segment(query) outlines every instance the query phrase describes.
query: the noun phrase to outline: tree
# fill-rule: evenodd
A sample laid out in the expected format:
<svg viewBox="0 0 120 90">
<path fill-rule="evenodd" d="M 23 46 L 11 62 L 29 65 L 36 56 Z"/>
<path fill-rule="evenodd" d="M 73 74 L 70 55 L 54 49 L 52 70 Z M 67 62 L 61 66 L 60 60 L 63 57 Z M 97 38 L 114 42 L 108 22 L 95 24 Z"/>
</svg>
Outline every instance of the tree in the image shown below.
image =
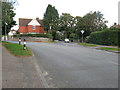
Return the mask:
<svg viewBox="0 0 120 90">
<path fill-rule="evenodd" d="M 84 16 L 82 22 L 83 20 L 82 24 L 83 22 L 83 29 L 87 30 L 91 30 L 89 31 L 92 32 L 102 30 L 106 28 L 108 26 L 106 25 L 107 21 L 103 18 L 103 14 L 100 13 L 102 12 L 97 11 L 99 12 L 94 11 L 96 12 L 92 12 L 88 13 Z"/>
<path fill-rule="evenodd" d="M 49 4 L 47 8 L 45 13 L 44 14 L 43 22 L 45 30 L 49 32 L 52 32 L 49 30 L 53 30 L 57 29 L 59 16 L 57 9 L 55 9 L 55 7 Z"/>
<path fill-rule="evenodd" d="M 103 14 L 100 13 L 102 12 L 97 11 L 99 12 L 95 12 L 92 14 L 96 15 L 95 24 L 96 27 L 96 31 L 105 29 L 107 27 L 106 23 L 108 23 L 109 22 L 104 19 L 106 18 L 103 18 Z"/>
<path fill-rule="evenodd" d="M 60 20 L 59 25 L 60 26 L 62 30 L 60 31 L 64 31 L 65 38 L 69 38 L 70 34 L 76 31 L 74 31 L 75 29 L 74 30 L 75 22 L 75 18 L 68 13 L 62 13 L 61 17 L 60 15 L 60 19 L 59 22 Z"/>
<path fill-rule="evenodd" d="M 89 36 L 91 32 L 103 30 L 103 29 L 107 28 L 107 24 L 106 26 L 107 21 L 103 18 L 103 14 L 100 13 L 102 12 L 97 11 L 99 12 L 94 11 L 96 12 L 90 12 L 85 15 L 82 17 L 77 16 L 76 18 L 76 22 L 77 36 L 79 39 L 81 36 L 80 31 L 83 30 L 85 31 L 84 36 L 84 37 Z"/>
<path fill-rule="evenodd" d="M 6 28 L 6 33 L 7 33 L 10 31 L 11 27 L 14 27 L 12 26 L 16 25 L 16 21 L 14 21 L 13 17 L 16 15 L 13 10 L 14 8 L 14 6 L 16 2 L 16 0 L 12 0 L 11 2 L 2 2 L 2 34 L 5 35 L 5 30 Z"/>
</svg>

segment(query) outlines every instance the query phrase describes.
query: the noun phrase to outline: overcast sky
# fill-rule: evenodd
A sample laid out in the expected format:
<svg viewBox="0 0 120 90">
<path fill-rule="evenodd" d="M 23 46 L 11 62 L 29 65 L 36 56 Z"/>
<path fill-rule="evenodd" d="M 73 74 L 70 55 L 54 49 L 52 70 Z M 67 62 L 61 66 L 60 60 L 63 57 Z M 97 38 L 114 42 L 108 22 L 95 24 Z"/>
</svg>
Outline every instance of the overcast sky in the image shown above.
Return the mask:
<svg viewBox="0 0 120 90">
<path fill-rule="evenodd" d="M 58 12 L 60 16 L 62 13 L 69 13 L 73 16 L 84 16 L 85 14 L 90 12 L 91 11 L 100 11 L 103 15 L 104 13 L 104 18 L 110 22 L 106 25 L 110 26 L 113 25 L 114 22 L 117 22 L 118 24 L 118 3 L 120 0 L 18 0 L 19 5 L 14 7 L 17 9 L 15 10 L 16 14 L 15 20 L 16 20 L 18 24 L 18 18 L 33 18 L 40 17 L 38 18 L 43 19 L 43 16 L 45 12 L 48 5 L 49 4 L 56 7 L 55 8 L 59 11 Z"/>
</svg>

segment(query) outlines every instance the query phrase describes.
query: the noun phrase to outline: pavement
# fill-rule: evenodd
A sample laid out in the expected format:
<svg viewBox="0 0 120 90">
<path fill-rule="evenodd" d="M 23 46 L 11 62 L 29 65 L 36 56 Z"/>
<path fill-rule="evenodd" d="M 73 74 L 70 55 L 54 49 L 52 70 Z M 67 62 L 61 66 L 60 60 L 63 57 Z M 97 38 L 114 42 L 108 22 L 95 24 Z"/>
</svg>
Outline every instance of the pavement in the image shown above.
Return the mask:
<svg viewBox="0 0 120 90">
<path fill-rule="evenodd" d="M 2 46 L 0 42 L 0 90 L 2 87 Z"/>
<path fill-rule="evenodd" d="M 35 62 L 35 58 L 34 56 L 30 57 L 23 58 L 19 58 L 12 55 L 5 49 L 7 48 L 2 47 L 2 88 L 45 88 L 48 86 L 45 83 L 45 82 L 42 76 L 41 77 L 41 72 L 38 66 L 37 65 L 36 60 Z"/>
</svg>

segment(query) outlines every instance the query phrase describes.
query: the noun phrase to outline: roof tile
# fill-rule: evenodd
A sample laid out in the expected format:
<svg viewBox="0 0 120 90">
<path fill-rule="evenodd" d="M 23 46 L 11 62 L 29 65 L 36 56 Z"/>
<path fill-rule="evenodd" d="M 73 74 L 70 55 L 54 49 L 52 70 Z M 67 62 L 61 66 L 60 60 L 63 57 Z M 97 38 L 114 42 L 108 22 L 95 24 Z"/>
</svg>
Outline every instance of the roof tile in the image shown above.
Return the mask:
<svg viewBox="0 0 120 90">
<path fill-rule="evenodd" d="M 19 26 L 27 26 L 28 24 L 32 19 L 23 18 L 19 18 Z M 36 19 L 43 27 L 42 20 L 38 18 L 37 18 Z"/>
</svg>

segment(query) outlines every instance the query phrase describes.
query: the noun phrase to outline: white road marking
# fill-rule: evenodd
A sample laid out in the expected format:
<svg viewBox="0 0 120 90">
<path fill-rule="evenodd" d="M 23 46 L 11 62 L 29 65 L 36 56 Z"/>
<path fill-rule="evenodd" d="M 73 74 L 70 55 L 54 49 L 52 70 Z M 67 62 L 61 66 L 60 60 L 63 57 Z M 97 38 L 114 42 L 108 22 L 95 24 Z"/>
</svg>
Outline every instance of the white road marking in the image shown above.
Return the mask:
<svg viewBox="0 0 120 90">
<path fill-rule="evenodd" d="M 49 74 L 45 71 L 44 73 L 43 71 L 43 75 L 46 76 Z"/>
<path fill-rule="evenodd" d="M 118 63 L 111 61 L 110 63 L 117 65 L 120 65 Z"/>
<path fill-rule="evenodd" d="M 48 80 L 52 80 L 52 78 L 50 77 L 48 77 Z"/>
<path fill-rule="evenodd" d="M 42 71 L 40 69 L 39 65 L 38 65 L 36 60 L 33 61 L 33 62 L 35 66 L 35 68 L 39 76 L 42 81 L 42 85 L 43 84 L 45 88 L 49 88 L 49 86 L 47 82 L 42 74 Z"/>
</svg>

